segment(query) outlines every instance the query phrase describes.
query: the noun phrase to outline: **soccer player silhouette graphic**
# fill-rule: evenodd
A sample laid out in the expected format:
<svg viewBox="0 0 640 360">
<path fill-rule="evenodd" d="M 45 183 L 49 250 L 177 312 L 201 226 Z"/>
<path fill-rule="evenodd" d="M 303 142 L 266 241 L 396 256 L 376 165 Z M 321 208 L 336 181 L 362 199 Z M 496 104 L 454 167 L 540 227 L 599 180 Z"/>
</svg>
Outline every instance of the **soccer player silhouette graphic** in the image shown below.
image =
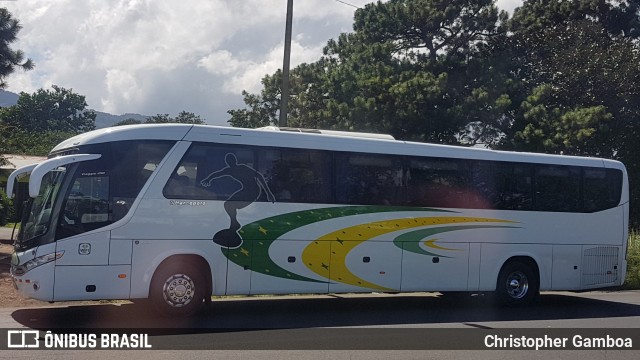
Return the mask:
<svg viewBox="0 0 640 360">
<path fill-rule="evenodd" d="M 237 231 L 241 228 L 241 224 L 237 221 L 237 211 L 248 206 L 258 199 L 264 190 L 268 201 L 275 202 L 275 198 L 262 174 L 249 166 L 239 163 L 234 153 L 227 153 L 225 159 L 226 167 L 211 173 L 206 178 L 201 181 L 201 185 L 205 187 L 211 186 L 212 180 L 227 176 L 231 178 L 240 184 L 240 189 L 230 195 L 223 205 L 230 218 L 230 225 L 229 229 L 225 229 L 218 232 L 213 236 L 213 241 L 221 246 L 231 248 L 237 248 L 242 244 L 242 240 Z"/>
</svg>

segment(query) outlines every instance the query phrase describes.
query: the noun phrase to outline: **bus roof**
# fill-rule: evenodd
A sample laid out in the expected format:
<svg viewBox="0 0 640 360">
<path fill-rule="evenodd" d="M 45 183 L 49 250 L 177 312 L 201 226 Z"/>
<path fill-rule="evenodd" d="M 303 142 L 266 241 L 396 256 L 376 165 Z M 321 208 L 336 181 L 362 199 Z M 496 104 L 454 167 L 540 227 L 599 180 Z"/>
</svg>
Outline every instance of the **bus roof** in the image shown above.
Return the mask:
<svg viewBox="0 0 640 360">
<path fill-rule="evenodd" d="M 284 131 L 302 133 L 309 133 L 329 135 L 340 136 L 368 138 L 379 139 L 396 140 L 393 136 L 386 134 L 368 133 L 360 132 L 340 131 L 330 130 L 314 129 L 300 128 L 282 127 L 268 126 L 259 128 L 257 129 L 259 130 L 280 131 Z"/>
<path fill-rule="evenodd" d="M 177 124 L 143 124 L 113 127 L 96 130 L 78 135 L 64 141 L 55 147 L 50 153 L 54 153 L 83 145 L 115 141 L 134 140 L 177 140 L 267 146 L 342 151 L 365 152 L 369 153 L 458 158 L 484 160 L 541 163 L 598 167 L 625 168 L 617 161 L 596 158 L 504 151 L 456 146 L 413 142 L 397 140 L 388 135 L 320 130 L 295 129 L 270 127 L 258 129 L 250 129 L 205 125 Z"/>
</svg>

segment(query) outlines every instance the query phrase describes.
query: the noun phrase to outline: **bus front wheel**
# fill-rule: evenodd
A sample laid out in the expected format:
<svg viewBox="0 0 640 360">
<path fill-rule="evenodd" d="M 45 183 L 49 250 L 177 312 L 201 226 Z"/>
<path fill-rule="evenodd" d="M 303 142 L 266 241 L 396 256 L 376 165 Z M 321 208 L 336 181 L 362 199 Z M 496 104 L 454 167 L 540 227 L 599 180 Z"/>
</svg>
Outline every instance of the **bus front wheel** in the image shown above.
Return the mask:
<svg viewBox="0 0 640 360">
<path fill-rule="evenodd" d="M 206 288 L 204 277 L 200 271 L 194 266 L 188 263 L 182 262 L 176 262 L 162 265 L 156 272 L 153 277 L 151 284 L 150 295 L 151 301 L 155 310 L 165 316 L 176 317 L 187 317 L 193 315 L 201 309 L 204 303 Z"/>
<path fill-rule="evenodd" d="M 517 306 L 531 303 L 539 295 L 539 282 L 537 274 L 532 270 L 531 266 L 524 262 L 520 261 L 511 261 L 503 266 L 498 278 L 496 291 L 497 299 L 501 304 L 509 306 Z"/>
</svg>

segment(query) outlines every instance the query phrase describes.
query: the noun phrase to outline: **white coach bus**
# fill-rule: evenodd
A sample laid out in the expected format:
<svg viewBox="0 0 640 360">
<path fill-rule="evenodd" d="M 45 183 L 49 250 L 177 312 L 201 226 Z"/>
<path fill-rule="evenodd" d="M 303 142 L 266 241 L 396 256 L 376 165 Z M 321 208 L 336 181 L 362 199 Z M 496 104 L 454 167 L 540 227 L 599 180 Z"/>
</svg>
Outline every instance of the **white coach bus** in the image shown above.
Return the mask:
<svg viewBox="0 0 640 360">
<path fill-rule="evenodd" d="M 621 163 L 603 159 L 506 152 L 397 141 L 391 137 L 369 134 L 266 128 L 257 130 L 176 124 L 113 127 L 78 135 L 57 145 L 44 162 L 16 170 L 10 177 L 7 189 L 10 197 L 17 178 L 30 173 L 28 202 L 15 243 L 11 272 L 16 288 L 26 296 L 47 301 L 111 299 L 150 299 L 155 308 L 168 315 L 192 315 L 214 295 L 312 293 L 441 291 L 493 292 L 507 304 L 527 304 L 543 290 L 584 290 L 621 285 L 625 278 L 629 204 L 627 172 Z"/>
</svg>

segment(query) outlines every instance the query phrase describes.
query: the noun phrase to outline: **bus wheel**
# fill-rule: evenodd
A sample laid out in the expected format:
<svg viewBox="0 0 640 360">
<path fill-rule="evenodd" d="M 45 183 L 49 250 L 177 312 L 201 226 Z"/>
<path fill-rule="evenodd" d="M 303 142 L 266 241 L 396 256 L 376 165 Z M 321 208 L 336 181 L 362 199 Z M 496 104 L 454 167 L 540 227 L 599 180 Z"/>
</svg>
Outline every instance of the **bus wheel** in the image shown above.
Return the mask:
<svg viewBox="0 0 640 360">
<path fill-rule="evenodd" d="M 190 264 L 183 262 L 176 262 L 167 264 L 158 269 L 154 275 L 151 283 L 150 296 L 154 309 L 163 315 L 168 316 L 188 317 L 201 310 L 205 299 L 206 286 L 204 277 L 196 267 Z"/>
<path fill-rule="evenodd" d="M 528 264 L 518 261 L 511 261 L 503 266 L 498 278 L 496 291 L 497 299 L 501 304 L 509 306 L 517 306 L 527 304 L 533 301 L 539 295 L 539 282 L 537 274 L 531 268 Z"/>
</svg>

